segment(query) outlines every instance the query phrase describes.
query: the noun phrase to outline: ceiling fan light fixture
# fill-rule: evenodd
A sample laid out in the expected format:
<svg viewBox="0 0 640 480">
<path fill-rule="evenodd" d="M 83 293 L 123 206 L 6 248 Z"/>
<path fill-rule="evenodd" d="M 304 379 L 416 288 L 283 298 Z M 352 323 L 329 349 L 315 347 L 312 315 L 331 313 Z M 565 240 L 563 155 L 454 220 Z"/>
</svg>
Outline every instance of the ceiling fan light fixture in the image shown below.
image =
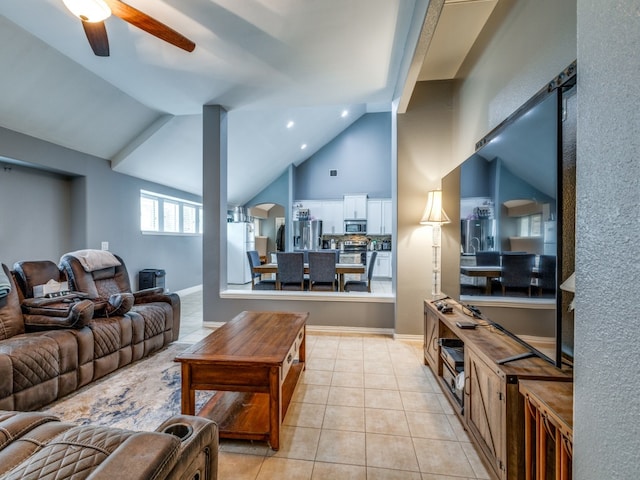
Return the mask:
<svg viewBox="0 0 640 480">
<path fill-rule="evenodd" d="M 68 9 L 77 17 L 83 21 L 93 23 L 103 21 L 111 15 L 111 10 L 103 0 L 63 0 L 63 2 Z"/>
</svg>

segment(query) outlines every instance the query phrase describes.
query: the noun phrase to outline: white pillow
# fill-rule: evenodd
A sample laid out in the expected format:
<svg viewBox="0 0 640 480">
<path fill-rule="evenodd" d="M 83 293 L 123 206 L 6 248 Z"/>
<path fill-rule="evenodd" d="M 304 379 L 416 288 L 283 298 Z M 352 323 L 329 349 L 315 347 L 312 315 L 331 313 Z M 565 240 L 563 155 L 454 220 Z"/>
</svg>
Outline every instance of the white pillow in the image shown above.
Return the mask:
<svg viewBox="0 0 640 480">
<path fill-rule="evenodd" d="M 86 272 L 91 272 L 109 267 L 120 266 L 121 263 L 111 252 L 100 250 L 85 249 L 87 250 L 79 250 L 66 254 L 72 256 L 78 259 Z"/>
</svg>

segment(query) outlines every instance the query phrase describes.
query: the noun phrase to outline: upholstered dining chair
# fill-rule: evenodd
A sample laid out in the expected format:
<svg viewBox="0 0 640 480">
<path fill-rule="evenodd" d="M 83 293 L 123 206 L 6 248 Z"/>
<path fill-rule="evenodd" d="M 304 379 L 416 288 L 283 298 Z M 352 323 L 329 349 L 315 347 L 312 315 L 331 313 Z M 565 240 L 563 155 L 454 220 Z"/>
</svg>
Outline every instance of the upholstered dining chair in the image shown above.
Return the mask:
<svg viewBox="0 0 640 480">
<path fill-rule="evenodd" d="M 476 259 L 476 266 L 500 266 L 500 253 L 496 251 L 477 251 L 475 255 Z"/>
<path fill-rule="evenodd" d="M 280 290 L 304 290 L 304 257 L 302 252 L 279 252 L 277 255 L 277 262 L 278 266 L 277 281 L 278 281 Z"/>
<path fill-rule="evenodd" d="M 537 279 L 537 283 L 539 295 L 542 295 L 544 290 L 551 291 L 555 291 L 556 287 L 556 255 L 540 255 L 539 260 Z"/>
<path fill-rule="evenodd" d="M 336 291 L 336 254 L 332 251 L 330 252 L 308 252 L 309 274 L 309 290 L 315 290 Z"/>
<path fill-rule="evenodd" d="M 371 282 L 376 259 L 377 255 L 377 251 L 373 251 L 369 260 L 367 276 L 367 281 L 349 281 L 345 282 L 344 287 L 344 292 L 371 292 Z"/>
<path fill-rule="evenodd" d="M 247 254 L 251 271 L 251 276 L 252 290 L 276 290 L 276 283 L 275 279 L 262 279 L 262 274 L 253 272 L 254 266 L 259 266 L 261 263 L 259 254 L 257 250 L 247 251 Z"/>
<path fill-rule="evenodd" d="M 503 252 L 502 257 L 502 273 L 500 279 L 503 297 L 506 293 L 507 288 L 525 289 L 531 297 L 531 287 L 535 255 L 527 253 L 517 253 Z"/>
</svg>

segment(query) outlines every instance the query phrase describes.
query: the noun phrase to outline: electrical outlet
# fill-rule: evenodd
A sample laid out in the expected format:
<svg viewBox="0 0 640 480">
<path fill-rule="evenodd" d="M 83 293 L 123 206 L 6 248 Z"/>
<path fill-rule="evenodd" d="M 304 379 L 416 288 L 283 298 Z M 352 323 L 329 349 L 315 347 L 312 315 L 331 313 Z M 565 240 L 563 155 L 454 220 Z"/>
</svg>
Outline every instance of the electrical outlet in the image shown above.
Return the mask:
<svg viewBox="0 0 640 480">
<path fill-rule="evenodd" d="M 101 244 L 101 250 L 105 250 L 103 251 L 109 250 L 109 242 L 107 241 L 102 241 Z"/>
</svg>

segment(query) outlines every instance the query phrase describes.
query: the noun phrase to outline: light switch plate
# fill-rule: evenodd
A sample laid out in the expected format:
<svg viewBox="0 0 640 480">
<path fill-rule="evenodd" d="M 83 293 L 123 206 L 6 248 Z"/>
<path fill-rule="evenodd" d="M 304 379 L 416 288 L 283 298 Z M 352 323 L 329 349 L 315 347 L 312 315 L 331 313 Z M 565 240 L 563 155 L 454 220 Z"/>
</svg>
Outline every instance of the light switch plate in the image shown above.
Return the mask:
<svg viewBox="0 0 640 480">
<path fill-rule="evenodd" d="M 105 241 L 101 242 L 101 250 L 105 250 L 103 251 L 109 250 L 109 243 L 108 241 Z"/>
</svg>

